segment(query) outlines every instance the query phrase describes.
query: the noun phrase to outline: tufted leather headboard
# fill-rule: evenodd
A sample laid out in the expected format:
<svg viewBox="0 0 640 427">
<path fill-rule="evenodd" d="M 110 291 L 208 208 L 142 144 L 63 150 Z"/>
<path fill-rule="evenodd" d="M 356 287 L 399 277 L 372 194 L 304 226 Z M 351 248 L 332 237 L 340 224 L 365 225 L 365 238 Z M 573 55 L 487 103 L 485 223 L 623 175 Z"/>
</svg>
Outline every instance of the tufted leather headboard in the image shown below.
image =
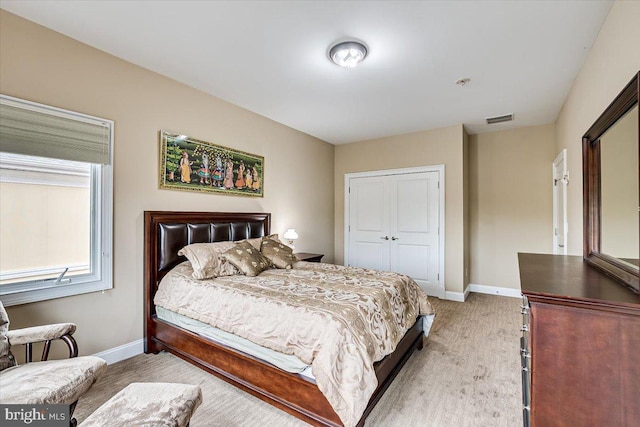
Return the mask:
<svg viewBox="0 0 640 427">
<path fill-rule="evenodd" d="M 189 212 L 145 211 L 145 273 L 155 275 L 158 282 L 167 271 L 186 259 L 182 256 L 178 256 L 177 252 L 183 247 L 192 243 L 202 243 L 224 241 L 234 241 L 268 235 L 270 231 L 270 213 L 223 213 Z"/>
<path fill-rule="evenodd" d="M 153 301 L 158 283 L 167 272 L 186 258 L 176 253 L 187 244 L 224 241 L 234 241 L 265 236 L 270 233 L 270 213 L 183 212 L 163 211 L 144 211 L 144 231 L 145 235 L 144 248 L 145 311 L 148 317 L 155 313 Z"/>
<path fill-rule="evenodd" d="M 207 243 L 223 241 L 235 241 L 250 238 L 261 237 L 266 235 L 263 221 L 234 221 L 233 222 L 215 223 L 210 222 L 202 223 L 169 223 L 161 222 L 157 224 L 158 229 L 157 244 L 158 271 L 162 272 L 171 269 L 180 262 L 185 261 L 184 257 L 177 254 L 180 249 L 186 245 L 194 243 Z"/>
</svg>

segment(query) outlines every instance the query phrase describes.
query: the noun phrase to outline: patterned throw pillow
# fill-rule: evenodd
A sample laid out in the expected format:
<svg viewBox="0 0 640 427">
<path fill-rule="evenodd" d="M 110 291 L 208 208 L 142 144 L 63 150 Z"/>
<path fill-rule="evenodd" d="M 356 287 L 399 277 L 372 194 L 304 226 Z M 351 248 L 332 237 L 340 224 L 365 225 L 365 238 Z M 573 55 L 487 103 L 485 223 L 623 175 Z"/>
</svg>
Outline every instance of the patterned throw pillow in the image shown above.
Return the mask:
<svg viewBox="0 0 640 427">
<path fill-rule="evenodd" d="M 239 271 L 231 264 L 221 259 L 220 254 L 236 245 L 234 242 L 226 242 L 204 243 L 197 243 L 185 246 L 177 254 L 186 257 L 192 265 L 193 271 L 192 276 L 196 279 L 206 279 L 239 274 Z"/>
<path fill-rule="evenodd" d="M 263 239 L 271 238 L 272 239 L 278 240 L 278 235 L 276 234 L 272 234 L 264 237 L 252 238 L 242 240 L 248 242 L 255 248 L 259 250 L 261 250 L 261 244 Z"/>
<path fill-rule="evenodd" d="M 229 262 L 239 269 L 244 274 L 248 276 L 256 276 L 261 272 L 269 268 L 269 261 L 250 243 L 246 241 L 243 241 L 236 244 L 232 248 L 221 254 L 221 257 Z"/>
<path fill-rule="evenodd" d="M 288 269 L 292 268 L 293 264 L 298 261 L 291 248 L 276 239 L 269 238 L 265 238 L 262 240 L 261 251 L 262 255 L 270 261 L 275 267 L 283 269 Z"/>
<path fill-rule="evenodd" d="M 0 371 L 10 367 L 15 366 L 15 360 L 10 350 L 10 344 L 6 335 L 8 331 L 9 323 L 9 319 L 7 314 L 1 301 L 0 304 Z"/>
</svg>

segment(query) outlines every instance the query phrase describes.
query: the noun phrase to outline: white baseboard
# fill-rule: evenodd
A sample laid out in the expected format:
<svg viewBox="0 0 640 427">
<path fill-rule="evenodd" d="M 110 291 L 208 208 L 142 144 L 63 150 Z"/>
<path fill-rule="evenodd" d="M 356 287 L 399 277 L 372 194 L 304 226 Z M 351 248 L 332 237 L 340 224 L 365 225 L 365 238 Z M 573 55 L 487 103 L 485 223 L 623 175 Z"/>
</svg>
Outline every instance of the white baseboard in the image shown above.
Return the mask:
<svg viewBox="0 0 640 427">
<path fill-rule="evenodd" d="M 109 365 L 129 358 L 143 353 L 144 349 L 144 339 L 140 339 L 133 342 L 125 344 L 94 354 L 93 356 L 99 357 L 105 360 Z"/>
<path fill-rule="evenodd" d="M 458 292 L 446 291 L 445 294 L 445 299 L 448 300 L 459 302 L 464 302 L 466 298 L 467 292 L 463 293 L 462 292 Z"/>
<path fill-rule="evenodd" d="M 504 296 L 518 298 L 522 298 L 521 290 L 519 289 L 490 286 L 477 284 L 469 284 L 467 289 L 471 292 Z"/>
</svg>

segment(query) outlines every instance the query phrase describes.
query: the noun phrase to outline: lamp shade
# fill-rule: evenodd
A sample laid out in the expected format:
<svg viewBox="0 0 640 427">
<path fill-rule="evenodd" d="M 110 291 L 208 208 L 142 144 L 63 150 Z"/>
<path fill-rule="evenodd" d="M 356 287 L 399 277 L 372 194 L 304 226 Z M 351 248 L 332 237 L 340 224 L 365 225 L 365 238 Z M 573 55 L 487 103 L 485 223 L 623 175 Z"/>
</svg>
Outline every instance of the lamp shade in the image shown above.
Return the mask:
<svg viewBox="0 0 640 427">
<path fill-rule="evenodd" d="M 298 239 L 299 236 L 298 235 L 295 229 L 287 229 L 283 236 L 286 239 L 292 241 Z"/>
</svg>

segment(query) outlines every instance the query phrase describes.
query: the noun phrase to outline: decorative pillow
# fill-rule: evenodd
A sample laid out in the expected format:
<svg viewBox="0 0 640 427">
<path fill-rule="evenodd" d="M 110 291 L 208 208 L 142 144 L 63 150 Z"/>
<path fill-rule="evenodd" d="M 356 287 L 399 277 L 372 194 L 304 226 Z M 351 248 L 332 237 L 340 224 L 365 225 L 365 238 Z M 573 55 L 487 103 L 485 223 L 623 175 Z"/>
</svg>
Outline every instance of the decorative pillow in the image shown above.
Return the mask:
<svg viewBox="0 0 640 427">
<path fill-rule="evenodd" d="M 244 274 L 248 276 L 256 276 L 261 272 L 269 268 L 269 262 L 252 244 L 247 241 L 241 241 L 232 248 L 221 254 L 221 257 L 229 262 L 239 269 Z"/>
<path fill-rule="evenodd" d="M 261 244 L 263 239 L 271 238 L 272 239 L 278 240 L 278 235 L 276 234 L 272 234 L 264 237 L 254 238 L 253 238 L 242 240 L 248 242 L 255 248 L 260 251 L 261 249 Z"/>
<path fill-rule="evenodd" d="M 196 279 L 205 279 L 217 277 L 217 270 L 219 270 L 221 262 L 217 252 L 213 250 L 210 244 L 204 243 L 198 243 L 184 246 L 177 254 L 187 257 L 193 269 L 193 273 L 192 276 Z"/>
<path fill-rule="evenodd" d="M 242 242 L 246 242 L 250 243 L 253 247 L 259 250 L 260 250 L 260 247 L 262 239 L 261 237 L 259 238 L 252 238 L 243 240 Z"/>
<path fill-rule="evenodd" d="M 1 301 L 0 304 L 0 371 L 10 367 L 15 366 L 15 360 L 10 350 L 10 344 L 6 335 L 8 331 L 9 323 L 9 319 L 7 314 Z"/>
<path fill-rule="evenodd" d="M 220 258 L 220 254 L 234 246 L 235 242 L 223 241 L 225 242 L 205 243 L 197 243 L 185 246 L 177 253 L 186 257 L 192 265 L 193 271 L 192 276 L 196 279 L 205 279 L 239 274 L 239 271 L 231 264 Z"/>
<path fill-rule="evenodd" d="M 269 238 L 265 238 L 262 240 L 261 251 L 262 255 L 270 261 L 275 267 L 283 269 L 288 269 L 292 268 L 293 264 L 298 261 L 291 248 L 276 239 Z"/>
<path fill-rule="evenodd" d="M 220 258 L 220 268 L 218 272 L 218 277 L 237 275 L 241 273 L 234 265 L 221 257 Z M 213 250 L 217 252 L 219 256 L 237 244 L 237 242 L 231 241 L 223 241 L 221 242 L 210 243 L 213 249 Z"/>
</svg>

